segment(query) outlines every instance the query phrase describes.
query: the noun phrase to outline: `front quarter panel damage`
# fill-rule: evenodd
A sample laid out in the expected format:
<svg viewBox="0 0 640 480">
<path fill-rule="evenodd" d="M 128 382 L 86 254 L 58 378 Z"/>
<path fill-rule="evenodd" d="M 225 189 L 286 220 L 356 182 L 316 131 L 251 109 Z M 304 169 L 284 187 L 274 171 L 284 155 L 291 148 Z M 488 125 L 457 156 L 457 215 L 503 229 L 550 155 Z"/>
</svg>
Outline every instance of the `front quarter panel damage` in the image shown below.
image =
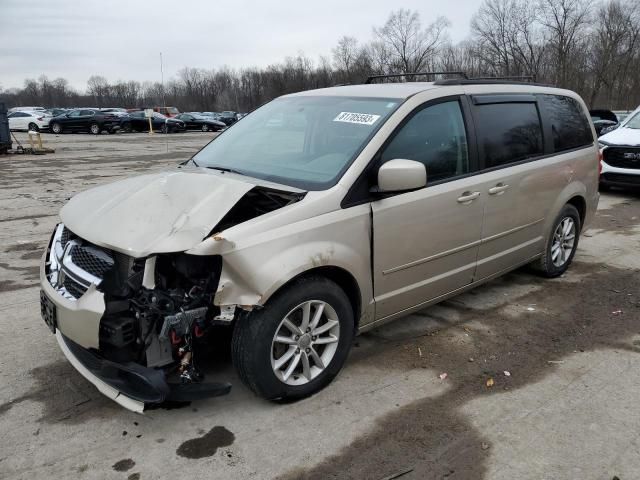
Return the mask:
<svg viewBox="0 0 640 480">
<path fill-rule="evenodd" d="M 362 306 L 361 318 L 367 318 L 373 309 L 370 266 L 370 210 L 368 205 L 361 205 L 352 208 L 330 212 L 270 229 L 265 225 L 257 229 L 251 222 L 212 236 L 190 252 L 202 255 L 221 254 L 223 259 L 221 278 L 213 301 L 217 306 L 236 305 L 246 310 L 264 305 L 277 290 L 299 274 L 322 267 L 337 267 L 349 272 L 355 279 L 360 289 L 361 299 L 351 299 Z"/>
</svg>

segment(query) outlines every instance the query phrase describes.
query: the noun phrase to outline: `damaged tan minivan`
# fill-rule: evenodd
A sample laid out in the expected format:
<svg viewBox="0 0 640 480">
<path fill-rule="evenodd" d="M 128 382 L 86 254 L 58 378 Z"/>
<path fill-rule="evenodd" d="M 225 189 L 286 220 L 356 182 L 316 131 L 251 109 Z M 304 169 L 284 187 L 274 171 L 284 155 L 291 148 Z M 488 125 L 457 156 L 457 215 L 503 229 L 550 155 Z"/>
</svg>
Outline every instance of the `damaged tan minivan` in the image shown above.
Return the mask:
<svg viewBox="0 0 640 480">
<path fill-rule="evenodd" d="M 574 92 L 541 86 L 494 81 L 451 79 L 432 82 L 381 83 L 334 87 L 283 96 L 259 108 L 213 140 L 187 162 L 165 173 L 138 176 L 77 194 L 64 207 L 41 264 L 41 313 L 69 361 L 103 393 L 133 411 L 169 400 L 188 400 L 229 393 L 229 383 L 203 381 L 199 357 L 223 324 L 233 328 L 231 357 L 242 381 L 257 394 L 269 399 L 302 398 L 328 385 L 345 363 L 354 335 L 454 295 L 528 263 L 550 278 L 562 274 L 572 262 L 581 232 L 594 215 L 598 200 L 598 151 L 585 103 Z"/>
</svg>

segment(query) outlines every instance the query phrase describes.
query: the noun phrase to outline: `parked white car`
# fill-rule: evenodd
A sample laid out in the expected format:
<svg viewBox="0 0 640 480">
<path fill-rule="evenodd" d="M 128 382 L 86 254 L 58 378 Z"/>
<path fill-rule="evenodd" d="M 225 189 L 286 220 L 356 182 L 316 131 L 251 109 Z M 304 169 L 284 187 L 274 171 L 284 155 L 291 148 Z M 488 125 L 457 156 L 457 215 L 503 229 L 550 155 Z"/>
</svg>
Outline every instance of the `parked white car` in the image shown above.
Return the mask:
<svg viewBox="0 0 640 480">
<path fill-rule="evenodd" d="M 640 106 L 635 111 L 628 115 L 618 128 L 602 136 L 598 139 L 601 154 L 600 183 L 601 190 L 610 186 L 629 187 L 640 187 Z"/>
<path fill-rule="evenodd" d="M 52 117 L 40 111 L 16 111 L 8 115 L 9 125 L 10 130 L 15 131 L 35 131 L 46 130 L 49 126 L 49 122 Z"/>
<path fill-rule="evenodd" d="M 44 107 L 36 106 L 24 106 L 20 107 L 13 107 L 8 110 L 9 113 L 11 113 L 19 111 L 44 111 L 45 109 Z"/>
</svg>

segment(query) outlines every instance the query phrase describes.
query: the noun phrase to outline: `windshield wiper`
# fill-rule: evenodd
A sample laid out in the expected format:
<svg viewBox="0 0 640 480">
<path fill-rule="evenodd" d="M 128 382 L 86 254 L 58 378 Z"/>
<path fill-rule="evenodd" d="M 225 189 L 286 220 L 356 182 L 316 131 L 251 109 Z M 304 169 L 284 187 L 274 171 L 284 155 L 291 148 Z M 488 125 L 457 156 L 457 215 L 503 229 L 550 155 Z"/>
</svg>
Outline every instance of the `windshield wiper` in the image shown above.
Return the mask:
<svg viewBox="0 0 640 480">
<path fill-rule="evenodd" d="M 179 164 L 181 166 L 187 165 L 190 161 L 191 162 L 195 165 L 193 166 L 199 167 L 199 166 L 196 161 L 195 161 L 193 157 Z"/>
<path fill-rule="evenodd" d="M 246 174 L 240 171 L 231 168 L 216 166 L 206 166 L 205 168 L 211 169 L 215 169 L 224 172 L 233 173 L 245 176 L 247 176 Z"/>
</svg>

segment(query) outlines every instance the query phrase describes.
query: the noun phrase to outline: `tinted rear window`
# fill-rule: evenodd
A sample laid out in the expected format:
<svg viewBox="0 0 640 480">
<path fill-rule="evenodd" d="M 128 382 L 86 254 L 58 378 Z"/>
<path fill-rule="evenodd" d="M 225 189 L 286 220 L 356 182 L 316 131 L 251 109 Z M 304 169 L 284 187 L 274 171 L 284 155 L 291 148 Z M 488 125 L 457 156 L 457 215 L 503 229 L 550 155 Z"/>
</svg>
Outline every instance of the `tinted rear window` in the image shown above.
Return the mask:
<svg viewBox="0 0 640 480">
<path fill-rule="evenodd" d="M 569 97 L 557 95 L 541 95 L 550 125 L 555 153 L 593 144 L 592 132 L 587 119 L 580 106 L 576 100 Z"/>
<path fill-rule="evenodd" d="M 484 157 L 485 168 L 491 168 L 516 162 L 543 154 L 543 136 L 538 111 L 535 103 L 496 103 L 476 106 L 474 115 L 480 150 Z"/>
</svg>

